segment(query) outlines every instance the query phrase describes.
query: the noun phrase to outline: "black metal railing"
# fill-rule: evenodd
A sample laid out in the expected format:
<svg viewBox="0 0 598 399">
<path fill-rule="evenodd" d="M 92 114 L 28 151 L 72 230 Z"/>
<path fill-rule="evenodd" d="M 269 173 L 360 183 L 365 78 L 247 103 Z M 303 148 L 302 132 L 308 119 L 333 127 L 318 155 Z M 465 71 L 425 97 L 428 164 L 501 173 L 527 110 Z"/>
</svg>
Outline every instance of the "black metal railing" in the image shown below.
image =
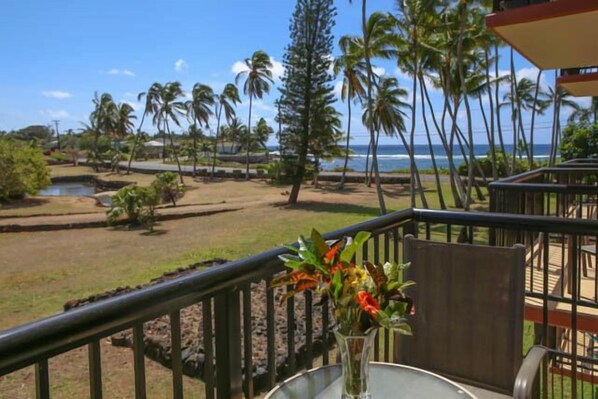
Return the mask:
<svg viewBox="0 0 598 399">
<path fill-rule="evenodd" d="M 286 252 L 286 248 L 279 248 L 250 257 L 87 306 L 8 330 L 0 333 L 0 377 L 34 364 L 37 398 L 50 398 L 52 383 L 48 360 L 73 349 L 88 346 L 90 398 L 101 398 L 103 393 L 100 339 L 120 331 L 132 329 L 135 397 L 146 398 L 146 384 L 144 356 L 146 348 L 144 324 L 158 317 L 167 317 L 170 322 L 172 383 L 173 397 L 182 398 L 183 375 L 181 331 L 181 312 L 191 306 L 201 309 L 204 362 L 201 372 L 195 375 L 205 382 L 205 398 L 252 398 L 257 392 L 269 389 L 279 380 L 304 368 L 312 367 L 316 359 L 324 365 L 334 360 L 330 330 L 333 324 L 326 302 L 320 303 L 309 293 L 277 304 L 275 290 L 265 288 L 265 320 L 260 321 L 267 339 L 265 355 L 253 351 L 255 326 L 252 309 L 258 306 L 254 292 L 255 284 L 267 287 L 272 277 L 284 269 L 278 256 Z M 582 256 L 581 247 L 598 236 L 598 222 L 583 220 L 567 220 L 538 216 L 437 211 L 408 209 L 345 228 L 326 235 L 328 239 L 351 235 L 363 230 L 373 232 L 372 237 L 356 255 L 357 259 L 368 259 L 378 262 L 402 260 L 402 237 L 409 232 L 431 240 L 497 244 L 495 231 L 511 231 L 523 243 L 526 237 L 542 236 L 542 240 L 528 240 L 528 255 L 526 296 L 531 305 L 525 305 L 532 327 L 531 340 L 551 347 L 550 361 L 543 366 L 542 392 L 555 398 L 576 397 L 581 392 L 592 398 L 598 390 L 595 380 L 597 359 L 579 352 L 581 332 L 591 331 L 591 312 L 598 312 L 597 281 L 585 278 L 584 258 L 595 275 L 596 255 Z M 385 331 L 376 342 L 373 360 L 393 361 L 393 338 Z M 256 370 L 257 357 L 265 356 L 265 375 Z M 570 335 L 570 346 L 563 346 L 563 330 Z M 277 328 L 276 321 L 286 316 L 286 328 Z M 299 301 L 304 307 L 302 317 L 295 315 Z M 567 308 L 557 317 L 552 311 L 560 306 Z M 315 324 L 321 326 L 319 335 L 315 333 Z M 561 282 L 560 286 L 551 284 L 555 279 Z M 295 336 L 303 330 L 303 337 Z"/>
</svg>

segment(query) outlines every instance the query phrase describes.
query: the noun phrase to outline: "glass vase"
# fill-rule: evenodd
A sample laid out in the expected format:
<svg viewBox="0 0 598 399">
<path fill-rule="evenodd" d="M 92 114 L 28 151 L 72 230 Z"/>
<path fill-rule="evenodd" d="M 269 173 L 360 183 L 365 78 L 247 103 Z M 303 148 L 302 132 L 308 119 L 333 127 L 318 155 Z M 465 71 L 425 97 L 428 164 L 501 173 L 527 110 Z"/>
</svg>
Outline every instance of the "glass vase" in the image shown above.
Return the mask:
<svg viewBox="0 0 598 399">
<path fill-rule="evenodd" d="M 369 370 L 369 357 L 377 332 L 375 328 L 365 335 L 345 335 L 336 330 L 335 335 L 341 357 L 342 369 L 342 381 L 343 383 L 341 399 L 370 399 L 371 395 L 368 390 Z"/>
</svg>

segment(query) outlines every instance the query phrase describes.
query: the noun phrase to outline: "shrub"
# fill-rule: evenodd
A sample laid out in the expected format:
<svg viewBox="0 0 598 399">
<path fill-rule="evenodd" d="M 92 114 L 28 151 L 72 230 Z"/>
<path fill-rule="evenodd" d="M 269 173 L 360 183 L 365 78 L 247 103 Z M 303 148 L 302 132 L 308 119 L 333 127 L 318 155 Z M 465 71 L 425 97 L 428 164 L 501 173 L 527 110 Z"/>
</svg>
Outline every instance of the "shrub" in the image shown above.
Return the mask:
<svg viewBox="0 0 598 399">
<path fill-rule="evenodd" d="M 40 189 L 50 184 L 50 174 L 41 150 L 9 139 L 0 139 L 0 201 L 4 201 L 12 198 L 18 198 L 28 194 L 34 195 Z"/>
<path fill-rule="evenodd" d="M 579 158 L 598 158 L 598 124 L 591 125 L 586 123 L 570 123 L 563 130 L 563 134 L 560 149 L 561 156 L 563 160 L 567 160 Z"/>
<path fill-rule="evenodd" d="M 184 190 L 184 186 L 178 183 L 178 174 L 171 172 L 164 172 L 156 174 L 156 179 L 152 182 L 151 187 L 157 194 L 159 198 L 166 202 L 172 202 L 173 206 L 176 206 L 176 201 L 182 194 Z"/>
<path fill-rule="evenodd" d="M 109 224 L 116 224 L 124 214 L 132 225 L 141 225 L 152 231 L 156 216 L 155 209 L 159 202 L 159 197 L 157 192 L 151 187 L 127 186 L 120 189 L 112 198 L 112 207 L 107 213 L 107 219 Z"/>
<path fill-rule="evenodd" d="M 510 168 L 512 165 L 512 157 L 510 154 L 506 159 L 503 153 L 497 149 L 495 152 L 496 158 L 498 177 L 507 177 L 507 172 L 505 162 L 508 162 Z M 476 162 L 482 170 L 485 176 L 491 178 L 492 176 L 492 157 L 490 152 L 488 152 L 485 158 L 476 158 Z M 516 161 L 515 168 L 512 174 L 521 174 L 529 169 L 527 159 L 519 160 L 517 157 Z M 464 161 L 456 168 L 460 176 L 468 176 L 468 168 Z M 478 168 L 474 166 L 474 175 L 477 177 L 481 177 Z"/>
</svg>

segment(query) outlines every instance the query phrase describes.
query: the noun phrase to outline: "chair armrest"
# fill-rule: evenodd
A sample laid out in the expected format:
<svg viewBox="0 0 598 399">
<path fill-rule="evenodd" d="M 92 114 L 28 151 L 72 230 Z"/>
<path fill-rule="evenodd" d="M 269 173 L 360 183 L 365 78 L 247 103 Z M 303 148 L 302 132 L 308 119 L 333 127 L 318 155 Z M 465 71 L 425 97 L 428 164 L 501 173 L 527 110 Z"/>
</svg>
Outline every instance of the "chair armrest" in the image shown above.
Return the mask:
<svg viewBox="0 0 598 399">
<path fill-rule="evenodd" d="M 525 358 L 520 368 L 515 381 L 513 395 L 513 399 L 530 399 L 531 397 L 535 378 L 541 362 L 548 353 L 548 348 L 537 345 L 531 348 Z"/>
</svg>

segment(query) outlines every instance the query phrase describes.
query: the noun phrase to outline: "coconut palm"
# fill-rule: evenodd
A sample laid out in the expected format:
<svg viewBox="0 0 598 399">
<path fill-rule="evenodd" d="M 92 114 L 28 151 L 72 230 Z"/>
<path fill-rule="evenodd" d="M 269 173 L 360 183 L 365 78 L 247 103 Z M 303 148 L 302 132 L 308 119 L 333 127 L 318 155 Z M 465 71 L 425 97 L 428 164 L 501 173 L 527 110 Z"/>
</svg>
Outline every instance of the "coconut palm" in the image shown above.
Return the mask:
<svg viewBox="0 0 598 399">
<path fill-rule="evenodd" d="M 142 137 L 142 127 L 147 116 L 157 113 L 159 106 L 159 90 L 160 86 L 158 83 L 154 83 L 147 92 L 143 92 L 139 93 L 137 97 L 137 101 L 139 102 L 143 99 L 145 99 L 144 105 L 144 109 L 142 117 L 133 146 L 129 159 L 127 170 L 127 174 L 130 174 L 131 163 L 135 157 L 136 150 Z"/>
<path fill-rule="evenodd" d="M 598 97 L 594 96 L 591 100 L 590 107 L 580 107 L 579 109 L 575 109 L 570 115 L 567 122 L 574 122 L 591 123 L 595 124 L 598 123 Z"/>
<path fill-rule="evenodd" d="M 556 90 L 549 85 L 545 94 L 550 98 L 552 98 L 553 114 L 553 124 L 550 156 L 549 159 L 549 165 L 553 167 L 556 161 L 557 150 L 559 146 L 561 133 L 560 122 L 560 116 L 562 108 L 565 107 L 571 109 L 575 114 L 580 108 L 578 103 L 571 99 L 571 95 L 564 89 L 560 86 L 557 86 Z M 557 77 L 557 72 L 555 69 L 555 81 Z"/>
<path fill-rule="evenodd" d="M 211 174 L 211 178 L 214 178 L 216 160 L 217 146 L 219 137 L 221 118 L 223 112 L 224 112 L 226 120 L 229 124 L 235 117 L 235 110 L 234 108 L 240 101 L 238 90 L 234 84 L 229 83 L 224 88 L 221 94 L 217 96 L 216 107 L 217 124 L 215 141 L 213 151 Z"/>
<path fill-rule="evenodd" d="M 359 53 L 359 48 L 349 36 L 343 36 L 339 41 L 339 46 L 343 55 L 335 58 L 333 65 L 333 71 L 335 76 L 343 75 L 341 91 L 341 101 L 347 101 L 347 132 L 344 164 L 340 182 L 338 186 L 340 190 L 344 187 L 346 171 L 350 152 L 349 147 L 350 141 L 352 112 L 351 103 L 355 100 L 363 101 L 365 94 L 364 84 L 367 79 L 366 65 Z"/>
<path fill-rule="evenodd" d="M 117 123 L 117 106 L 114 102 L 112 96 L 108 93 L 103 93 L 100 97 L 96 92 L 93 99 L 94 109 L 90 115 L 90 122 L 89 126 L 94 133 L 93 156 L 95 160 L 95 168 L 97 172 L 99 169 L 98 161 L 100 160 L 100 155 L 98 149 L 98 145 L 99 137 L 102 135 L 110 137 L 113 136 Z"/>
<path fill-rule="evenodd" d="M 190 120 L 199 127 L 204 127 L 209 128 L 209 119 L 211 115 L 213 115 L 212 107 L 215 103 L 215 96 L 211 87 L 207 85 L 199 83 L 196 83 L 192 90 L 192 99 L 185 103 L 185 107 L 187 111 L 187 115 Z M 198 145 L 198 134 L 193 134 L 193 176 L 196 176 Z"/>
<path fill-rule="evenodd" d="M 160 130 L 160 126 L 165 127 L 165 132 L 168 136 L 171 144 L 171 149 L 176 161 L 180 179 L 180 183 L 184 184 L 182 171 L 179 158 L 175 146 L 173 135 L 170 129 L 170 121 L 174 122 L 177 126 L 180 126 L 179 118 L 186 115 L 186 110 L 185 103 L 181 99 L 183 96 L 183 91 L 180 82 L 168 82 L 163 85 L 156 83 L 158 91 L 158 108 L 153 118 L 153 122 Z"/>
<path fill-rule="evenodd" d="M 372 89 L 374 76 L 371 61 L 371 48 L 370 46 L 372 35 L 368 33 L 367 8 L 367 0 L 361 0 L 361 20 L 363 41 L 362 42 L 363 55 L 366 66 L 367 80 L 366 89 L 366 111 L 370 114 L 373 106 L 372 95 Z M 377 157 L 377 148 L 375 147 L 376 139 L 375 133 L 372 125 L 365 125 L 367 126 L 370 138 L 370 145 L 372 152 L 372 161 L 374 173 L 376 181 L 376 188 L 380 211 L 382 215 L 386 214 L 386 207 L 380 179 Z M 352 0 L 348 1 L 352 4 Z"/>
<path fill-rule="evenodd" d="M 117 105 L 115 109 L 116 115 L 116 120 L 114 132 L 114 138 L 119 139 L 124 139 L 128 137 L 133 131 L 135 125 L 134 120 L 137 119 L 136 115 L 133 113 L 135 112 L 133 108 L 130 104 L 126 103 L 122 103 Z"/>
<path fill-rule="evenodd" d="M 272 63 L 267 53 L 261 50 L 254 52 L 251 58 L 246 58 L 244 61 L 246 69 L 239 72 L 236 76 L 236 85 L 243 78 L 245 78 L 243 89 L 244 94 L 249 96 L 249 109 L 248 124 L 247 128 L 250 133 L 251 129 L 251 122 L 253 98 L 263 99 L 264 93 L 269 93 L 271 84 L 273 84 Z M 249 180 L 249 148 L 246 148 L 246 180 Z"/>
</svg>

